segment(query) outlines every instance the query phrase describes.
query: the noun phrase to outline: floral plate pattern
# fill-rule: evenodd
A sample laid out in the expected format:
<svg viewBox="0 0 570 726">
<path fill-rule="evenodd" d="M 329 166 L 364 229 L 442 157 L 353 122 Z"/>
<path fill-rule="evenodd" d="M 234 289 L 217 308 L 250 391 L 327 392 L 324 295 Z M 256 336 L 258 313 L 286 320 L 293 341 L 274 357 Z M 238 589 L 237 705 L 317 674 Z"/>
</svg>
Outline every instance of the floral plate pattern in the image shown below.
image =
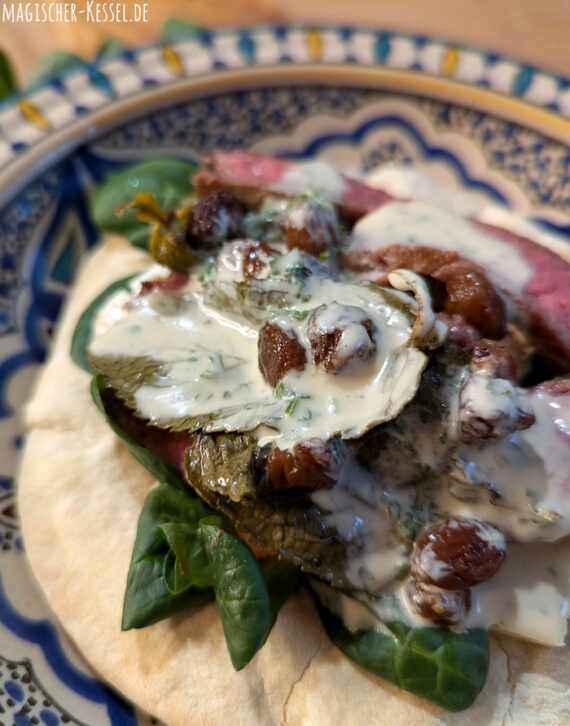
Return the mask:
<svg viewBox="0 0 570 726">
<path fill-rule="evenodd" d="M 502 58 L 424 38 L 346 28 L 259 28 L 216 33 L 200 32 L 193 38 L 173 45 L 142 48 L 59 79 L 0 108 L 0 724 L 94 724 L 150 724 L 152 718 L 138 712 L 92 674 L 49 611 L 27 567 L 15 504 L 14 477 L 23 437 L 20 413 L 38 368 L 48 352 L 52 330 L 81 257 L 99 238 L 89 217 L 88 200 L 96 184 L 110 171 L 158 155 L 196 160 L 213 149 L 246 147 L 296 158 L 318 155 L 357 173 L 389 161 L 414 165 L 477 198 L 506 204 L 570 236 L 570 82 Z"/>
</svg>

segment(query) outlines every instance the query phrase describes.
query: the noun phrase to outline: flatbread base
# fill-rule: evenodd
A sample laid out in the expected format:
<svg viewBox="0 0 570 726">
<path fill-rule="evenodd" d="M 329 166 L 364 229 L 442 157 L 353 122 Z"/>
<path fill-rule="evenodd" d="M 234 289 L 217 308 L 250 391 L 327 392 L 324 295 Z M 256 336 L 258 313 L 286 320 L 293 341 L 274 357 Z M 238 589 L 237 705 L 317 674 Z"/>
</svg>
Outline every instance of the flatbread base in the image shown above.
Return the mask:
<svg viewBox="0 0 570 726">
<path fill-rule="evenodd" d="M 452 715 L 423 700 L 406 693 L 359 668 L 331 644 L 321 626 L 309 594 L 299 590 L 282 609 L 266 644 L 247 667 L 237 674 L 231 664 L 215 604 L 189 615 L 180 615 L 141 630 L 122 632 L 120 628 L 123 596 L 138 516 L 154 478 L 133 459 L 109 428 L 90 399 L 88 374 L 75 366 L 69 356 L 70 341 L 79 315 L 91 300 L 112 281 L 148 266 L 149 258 L 120 239 L 110 238 L 89 257 L 67 306 L 50 361 L 42 371 L 25 415 L 29 433 L 19 476 L 19 505 L 27 557 L 54 613 L 95 671 L 126 697 L 171 726 L 211 724 L 405 724 L 409 726 L 432 724 L 546 724 L 570 724 L 570 649 L 534 646 L 506 637 L 492 637 L 490 673 L 484 690 L 470 710 Z"/>
</svg>

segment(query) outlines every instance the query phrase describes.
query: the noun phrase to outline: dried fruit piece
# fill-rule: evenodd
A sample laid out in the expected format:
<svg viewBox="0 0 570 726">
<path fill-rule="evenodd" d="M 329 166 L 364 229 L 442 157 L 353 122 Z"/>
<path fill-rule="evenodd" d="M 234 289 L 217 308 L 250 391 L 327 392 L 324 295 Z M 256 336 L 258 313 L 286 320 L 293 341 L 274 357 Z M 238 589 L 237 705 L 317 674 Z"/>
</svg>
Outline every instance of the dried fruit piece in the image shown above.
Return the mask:
<svg viewBox="0 0 570 726">
<path fill-rule="evenodd" d="M 303 370 L 306 363 L 306 353 L 293 330 L 286 330 L 274 323 L 266 322 L 262 327 L 259 333 L 258 344 L 258 362 L 259 368 L 264 378 L 270 385 L 275 386 L 289 370 Z"/>
<path fill-rule="evenodd" d="M 526 394 L 507 379 L 496 378 L 477 370 L 468 376 L 460 394 L 460 405 L 457 426 L 459 439 L 464 443 L 471 444 L 484 440 L 497 440 L 520 430 L 527 429 L 535 423 L 535 414 Z M 500 363 L 490 361 L 488 366 L 493 367 Z"/>
<path fill-rule="evenodd" d="M 485 272 L 469 261 L 459 260 L 442 266 L 431 274 L 434 278 L 444 283 L 446 287 L 447 299 L 444 306 L 445 311 L 450 314 L 461 314 L 467 322 L 475 326 L 484 336 L 495 339 L 501 339 L 506 333 L 506 316 L 504 302 L 487 278 Z"/>
<path fill-rule="evenodd" d="M 491 524 L 473 519 L 465 518 L 450 518 L 436 524 L 430 525 L 416 541 L 411 561 L 411 572 L 413 577 L 419 581 L 447 590 L 463 590 L 489 579 L 498 571 L 505 557 L 505 542 L 502 533 Z"/>
<path fill-rule="evenodd" d="M 324 252 L 338 247 L 341 238 L 336 211 L 332 205 L 315 199 L 301 198 L 291 202 L 284 216 L 285 239 L 288 249 L 298 248 L 310 255 L 317 256 Z"/>
<path fill-rule="evenodd" d="M 198 202 L 193 210 L 190 232 L 195 241 L 197 246 L 206 249 L 214 249 L 222 242 L 238 235 L 242 224 L 244 213 L 244 207 L 231 191 L 226 189 L 219 189 L 209 193 Z"/>
<path fill-rule="evenodd" d="M 414 610 L 421 616 L 430 620 L 438 625 L 445 626 L 457 625 L 463 622 L 470 608 L 471 594 L 469 589 L 446 590 L 411 577 L 406 587 L 406 594 Z"/>
<path fill-rule="evenodd" d="M 341 459 L 333 448 L 320 439 L 307 439 L 296 444 L 290 449 L 284 450 L 274 448 L 268 460 L 268 474 L 272 487 L 276 489 L 302 488 L 311 490 L 332 487 L 337 480 L 342 463 Z"/>
<path fill-rule="evenodd" d="M 471 366 L 472 370 L 484 373 L 494 378 L 516 381 L 518 369 L 517 363 L 511 351 L 505 346 L 495 341 L 486 339 L 482 339 L 474 346 L 472 355 Z"/>
<path fill-rule="evenodd" d="M 313 359 L 316 365 L 322 365 L 327 371 L 336 373 L 342 370 L 351 362 L 356 359 L 366 360 L 372 356 L 376 350 L 376 343 L 374 339 L 377 329 L 372 321 L 361 308 L 332 302 L 328 305 L 320 307 L 313 311 L 308 319 L 307 332 L 313 354 Z"/>
</svg>

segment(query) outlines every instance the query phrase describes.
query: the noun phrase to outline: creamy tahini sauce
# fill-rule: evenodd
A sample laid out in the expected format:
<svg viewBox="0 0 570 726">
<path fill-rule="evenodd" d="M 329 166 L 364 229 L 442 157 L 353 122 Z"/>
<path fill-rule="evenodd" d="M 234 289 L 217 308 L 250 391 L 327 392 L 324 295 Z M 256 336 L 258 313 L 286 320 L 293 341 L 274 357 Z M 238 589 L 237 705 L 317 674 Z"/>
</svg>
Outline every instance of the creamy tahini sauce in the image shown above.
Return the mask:
<svg viewBox="0 0 570 726">
<path fill-rule="evenodd" d="M 472 604 L 465 623 L 466 627 L 489 626 L 496 630 L 545 644 L 557 646 L 563 645 L 567 629 L 567 619 L 569 615 L 570 581 L 570 540 L 554 544 L 535 543 L 531 545 L 509 543 L 507 551 L 507 558 L 497 574 L 487 582 L 472 588 Z"/>
<path fill-rule="evenodd" d="M 318 490 L 312 493 L 311 498 L 319 507 L 328 512 L 327 523 L 335 528 L 344 539 L 354 544 L 349 556 L 346 573 L 348 580 L 357 588 L 373 593 L 377 592 L 388 583 L 392 582 L 407 564 L 406 546 L 399 537 L 397 525 L 390 519 L 386 496 L 373 474 L 361 468 L 349 451 L 337 482 L 333 488 Z"/>
<path fill-rule="evenodd" d="M 364 179 L 367 185 L 381 189 L 397 198 L 418 200 L 446 210 L 456 215 L 467 217 L 477 214 L 482 207 L 481 203 L 472 199 L 463 192 L 451 188 L 437 181 L 433 177 L 407 166 L 395 164 L 387 164 L 373 170 L 367 174 Z"/>
<path fill-rule="evenodd" d="M 272 191 L 293 196 L 313 192 L 321 194 L 326 198 L 335 200 L 341 198 L 346 186 L 346 182 L 342 175 L 332 165 L 320 160 L 302 161 L 291 165 L 278 182 L 272 185 Z"/>
<path fill-rule="evenodd" d="M 472 198 L 462 191 L 458 191 L 434 179 L 428 174 L 403 165 L 388 164 L 371 171 L 364 178 L 368 185 L 381 189 L 399 198 L 421 201 L 463 218 L 470 218 L 508 230 L 540 244 L 546 245 L 563 256 L 567 255 L 568 243 L 565 238 L 545 230 L 535 223 L 505 206 L 494 204 L 486 204 Z"/>
<path fill-rule="evenodd" d="M 289 371 L 275 390 L 264 381 L 258 366 L 258 327 L 241 314 L 219 310 L 205 303 L 201 293 L 188 290 L 176 296 L 154 293 L 135 299 L 127 313 L 116 314 L 116 321 L 93 340 L 89 350 L 94 358 L 109 356 L 151 359 L 163 365 L 151 381 L 143 381 L 134 393 L 137 410 L 142 416 L 159 425 L 177 424 L 194 416 L 210 415 L 212 419 L 203 427 L 208 431 L 251 431 L 261 424 L 270 424 L 281 447 L 287 447 L 302 439 L 314 437 L 324 439 L 340 433 L 347 437 L 359 436 L 371 426 L 395 416 L 414 395 L 427 357 L 410 343 L 414 321 L 414 301 L 397 292 L 386 294 L 367 286 L 341 283 L 315 273 L 305 281 L 292 305 L 286 309 L 267 310 L 266 318 L 297 335 L 306 352 L 307 363 L 302 371 Z M 340 372 L 332 373 L 314 364 L 307 329 L 308 315 L 316 309 L 326 326 L 332 326 L 338 314 L 346 327 L 346 335 L 340 346 L 348 352 L 359 347 L 357 319 L 370 319 L 375 327 L 375 351 L 366 360 L 356 359 Z M 228 284 L 232 269 L 236 270 L 236 280 L 241 281 L 241 268 L 226 257 L 219 283 Z M 105 315 L 114 318 L 107 305 Z"/>
<path fill-rule="evenodd" d="M 448 251 L 455 251 L 467 258 L 477 261 L 486 268 L 491 280 L 499 286 L 510 291 L 520 291 L 532 276 L 532 270 L 515 248 L 480 229 L 467 219 L 453 215 L 447 211 L 421 201 L 388 203 L 361 218 L 353 229 L 350 241 L 350 251 L 365 251 L 392 244 L 420 245 Z"/>
<path fill-rule="evenodd" d="M 471 589 L 471 606 L 464 622 L 457 629 L 483 627 L 550 646 L 563 646 L 567 629 L 570 594 L 570 541 L 554 544 L 536 544 L 531 547 L 518 544 L 509 545 L 507 558 L 498 573 L 488 581 Z M 389 633 L 384 623 L 399 621 L 414 627 L 430 627 L 433 623 L 415 612 L 411 605 L 403 581 L 387 586 L 375 598 L 360 592 L 349 596 L 313 580 L 311 585 L 325 606 L 341 618 L 350 631 L 373 630 Z"/>
<path fill-rule="evenodd" d="M 458 500 L 459 493 L 452 494 L 453 487 L 441 486 L 434 496 L 437 506 L 443 511 L 451 511 L 462 516 L 474 516 L 496 524 L 511 539 L 519 541 L 555 541 L 570 534 L 570 396 L 559 396 L 555 398 L 543 391 L 531 391 L 525 398 L 537 417 L 535 424 L 528 429 L 517 432 L 498 441 L 478 446 L 459 445 L 451 456 L 467 482 L 467 487 L 459 488 L 465 496 L 465 501 Z M 502 402 L 508 407 L 511 397 L 497 397 L 497 406 Z M 486 402 L 487 408 L 492 410 L 493 404 Z"/>
</svg>

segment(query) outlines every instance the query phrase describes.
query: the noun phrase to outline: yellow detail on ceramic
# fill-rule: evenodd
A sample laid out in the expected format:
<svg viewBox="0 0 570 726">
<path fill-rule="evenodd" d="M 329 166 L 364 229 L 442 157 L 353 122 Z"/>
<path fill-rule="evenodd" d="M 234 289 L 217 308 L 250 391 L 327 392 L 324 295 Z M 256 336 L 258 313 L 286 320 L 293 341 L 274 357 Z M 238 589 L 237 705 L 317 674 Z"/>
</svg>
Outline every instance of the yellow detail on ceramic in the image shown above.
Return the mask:
<svg viewBox="0 0 570 726">
<path fill-rule="evenodd" d="M 308 51 L 312 61 L 318 61 L 322 59 L 322 55 L 323 43 L 321 34 L 317 31 L 308 31 L 306 38 L 306 43 Z"/>
<path fill-rule="evenodd" d="M 51 126 L 50 122 L 36 105 L 26 99 L 18 100 L 18 106 L 22 114 L 26 120 L 41 130 L 46 132 L 50 130 Z"/>
<path fill-rule="evenodd" d="M 169 45 L 162 46 L 162 51 L 161 55 L 163 60 L 167 66 L 174 74 L 178 75 L 182 75 L 184 71 L 183 65 L 180 57 L 178 53 Z"/>
<path fill-rule="evenodd" d="M 442 58 L 441 65 L 441 70 L 443 74 L 449 76 L 453 75 L 457 65 L 459 58 L 459 53 L 458 49 L 454 48 L 448 48 Z"/>
</svg>

